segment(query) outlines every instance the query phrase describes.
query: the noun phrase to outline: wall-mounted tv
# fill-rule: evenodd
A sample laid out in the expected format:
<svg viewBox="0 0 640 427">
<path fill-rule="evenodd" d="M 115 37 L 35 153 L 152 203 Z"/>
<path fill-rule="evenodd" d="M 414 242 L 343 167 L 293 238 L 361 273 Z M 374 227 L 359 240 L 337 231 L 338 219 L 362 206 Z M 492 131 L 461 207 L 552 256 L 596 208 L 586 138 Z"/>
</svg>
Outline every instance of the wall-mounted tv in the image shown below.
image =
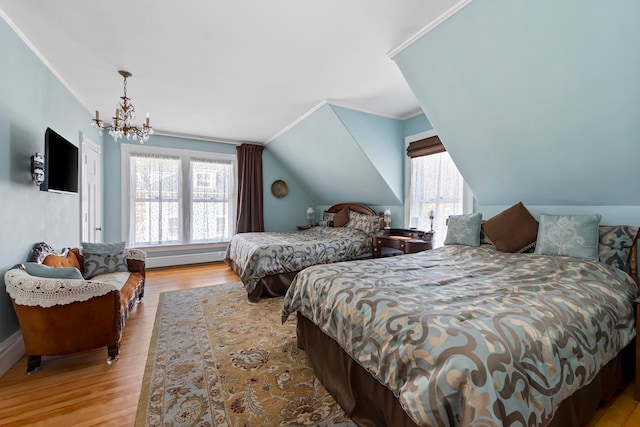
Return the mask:
<svg viewBox="0 0 640 427">
<path fill-rule="evenodd" d="M 63 137 L 48 127 L 45 133 L 45 155 L 44 182 L 39 186 L 42 191 L 73 193 L 78 193 L 78 147 L 74 145 Z"/>
</svg>

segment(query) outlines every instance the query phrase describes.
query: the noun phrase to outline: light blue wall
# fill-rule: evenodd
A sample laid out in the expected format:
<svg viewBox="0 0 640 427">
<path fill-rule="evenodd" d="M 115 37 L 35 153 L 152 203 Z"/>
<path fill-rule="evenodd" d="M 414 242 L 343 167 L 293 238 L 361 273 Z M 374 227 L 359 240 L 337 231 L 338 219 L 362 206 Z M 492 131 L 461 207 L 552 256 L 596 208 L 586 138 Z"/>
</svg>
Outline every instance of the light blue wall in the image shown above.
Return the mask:
<svg viewBox="0 0 640 427">
<path fill-rule="evenodd" d="M 402 167 L 396 164 L 403 149 L 402 122 L 364 113 L 347 111 L 327 104 L 321 107 L 272 141 L 267 144 L 267 148 L 279 162 L 285 166 L 298 180 L 300 185 L 312 200 L 319 206 L 348 201 L 363 203 L 369 205 L 398 205 L 402 203 L 402 193 L 398 194 L 398 187 L 402 181 Z M 392 164 L 387 167 L 382 160 L 386 155 Z M 366 129 L 367 125 L 376 130 L 377 134 Z M 378 170 L 376 163 L 381 166 L 383 170 Z M 368 139 L 360 141 L 360 136 Z"/>
<path fill-rule="evenodd" d="M 508 206 L 521 200 L 528 206 L 558 207 L 565 211 L 599 206 L 618 207 L 604 209 L 614 217 L 613 212 L 626 212 L 625 222 L 640 223 L 635 211 L 621 206 L 640 206 L 640 169 L 637 165 L 640 154 L 640 78 L 640 51 L 637 47 L 640 34 L 637 18 L 640 14 L 640 3 L 635 1 L 604 2 L 575 0 L 551 2 L 481 0 L 473 2 L 397 55 L 395 59 L 426 114 L 476 197 L 479 210 Z"/>
<path fill-rule="evenodd" d="M 403 133 L 405 137 L 418 134 L 433 129 L 433 127 L 424 113 L 418 115 L 407 120 L 403 121 Z"/>
<path fill-rule="evenodd" d="M 404 151 L 403 132 L 404 128 L 402 121 L 336 106 L 331 106 L 348 131 L 367 156 L 372 165 L 385 181 L 397 200 L 403 201 L 403 161 Z"/>
<path fill-rule="evenodd" d="M 15 264 L 25 262 L 34 243 L 45 241 L 57 249 L 79 245 L 80 235 L 80 218 L 79 196 L 75 194 L 61 194 L 42 192 L 31 182 L 30 159 L 35 152 L 44 152 L 44 132 L 49 126 L 78 147 L 81 131 L 96 141 L 100 141 L 100 137 L 89 125 L 91 116 L 21 40 L 4 21 L 0 19 L 0 51 L 2 55 L 0 75 L 0 196 L 4 204 L 0 216 L 0 343 L 19 329 L 14 312 L 4 286 L 4 272 Z"/>
<path fill-rule="evenodd" d="M 282 166 L 267 148 L 263 153 L 264 211 L 265 231 L 294 231 L 298 225 L 307 225 L 306 212 L 307 207 L 313 207 L 314 203 L 310 197 L 300 185 L 298 179 Z M 287 183 L 288 193 L 285 197 L 277 198 L 271 193 L 271 186 L 273 182 L 280 179 Z"/>
<path fill-rule="evenodd" d="M 315 208 L 316 220 L 320 219 L 323 211 L 333 204 L 347 201 L 360 202 L 378 211 L 390 208 L 393 227 L 404 227 L 405 143 L 404 138 L 433 129 L 425 115 L 421 114 L 404 121 L 388 118 L 328 104 L 318 109 L 292 128 L 268 144 L 267 149 L 286 166 L 297 179 L 302 190 L 308 198 L 308 204 Z"/>
</svg>

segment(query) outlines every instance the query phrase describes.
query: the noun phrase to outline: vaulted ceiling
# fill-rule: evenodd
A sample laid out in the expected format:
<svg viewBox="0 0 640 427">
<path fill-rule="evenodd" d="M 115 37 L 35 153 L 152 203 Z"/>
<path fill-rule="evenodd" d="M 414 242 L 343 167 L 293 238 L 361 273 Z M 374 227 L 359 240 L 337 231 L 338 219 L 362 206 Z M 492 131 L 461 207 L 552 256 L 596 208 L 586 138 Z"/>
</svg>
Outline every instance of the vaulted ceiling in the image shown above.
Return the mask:
<svg viewBox="0 0 640 427">
<path fill-rule="evenodd" d="M 37 53 L 91 114 L 98 108 L 103 118 L 111 117 L 116 102 L 122 94 L 122 79 L 117 71 L 123 69 L 134 74 L 128 81 L 128 94 L 138 111 L 139 121 L 148 111 L 155 129 L 170 134 L 194 136 L 212 139 L 263 143 L 273 137 L 323 100 L 397 119 L 411 117 L 420 111 L 419 104 L 397 67 L 387 54 L 455 4 L 456 0 L 375 0 L 328 0 L 313 2 L 294 0 L 269 0 L 163 2 L 144 0 L 135 1 L 35 0 L 26 1 L 0 0 L 0 14 Z"/>
</svg>

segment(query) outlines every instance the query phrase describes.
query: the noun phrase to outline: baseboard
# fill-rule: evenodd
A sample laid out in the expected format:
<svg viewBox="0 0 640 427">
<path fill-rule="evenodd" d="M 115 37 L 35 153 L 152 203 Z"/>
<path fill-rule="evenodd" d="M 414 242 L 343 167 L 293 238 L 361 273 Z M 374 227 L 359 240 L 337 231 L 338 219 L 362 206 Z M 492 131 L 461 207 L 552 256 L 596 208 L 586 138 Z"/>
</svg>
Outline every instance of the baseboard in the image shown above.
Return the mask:
<svg viewBox="0 0 640 427">
<path fill-rule="evenodd" d="M 0 376 L 4 375 L 25 353 L 25 349 L 23 339 L 20 331 L 18 331 L 0 343 Z"/>
<path fill-rule="evenodd" d="M 205 263 L 221 261 L 224 259 L 225 251 L 217 251 L 213 252 L 179 255 L 161 256 L 153 257 L 147 256 L 145 264 L 147 268 L 153 268 L 174 266 L 183 265 Z"/>
</svg>

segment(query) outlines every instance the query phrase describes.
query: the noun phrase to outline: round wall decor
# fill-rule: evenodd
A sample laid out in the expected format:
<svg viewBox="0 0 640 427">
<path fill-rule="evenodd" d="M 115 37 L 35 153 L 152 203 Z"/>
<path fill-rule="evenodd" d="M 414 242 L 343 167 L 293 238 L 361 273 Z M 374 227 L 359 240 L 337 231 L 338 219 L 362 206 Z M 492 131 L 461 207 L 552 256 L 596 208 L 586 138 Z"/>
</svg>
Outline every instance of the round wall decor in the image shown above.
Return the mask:
<svg viewBox="0 0 640 427">
<path fill-rule="evenodd" d="M 271 187 L 271 191 L 274 196 L 278 198 L 280 198 L 285 197 L 288 193 L 288 188 L 286 182 L 282 180 L 277 180 L 272 183 Z"/>
</svg>

